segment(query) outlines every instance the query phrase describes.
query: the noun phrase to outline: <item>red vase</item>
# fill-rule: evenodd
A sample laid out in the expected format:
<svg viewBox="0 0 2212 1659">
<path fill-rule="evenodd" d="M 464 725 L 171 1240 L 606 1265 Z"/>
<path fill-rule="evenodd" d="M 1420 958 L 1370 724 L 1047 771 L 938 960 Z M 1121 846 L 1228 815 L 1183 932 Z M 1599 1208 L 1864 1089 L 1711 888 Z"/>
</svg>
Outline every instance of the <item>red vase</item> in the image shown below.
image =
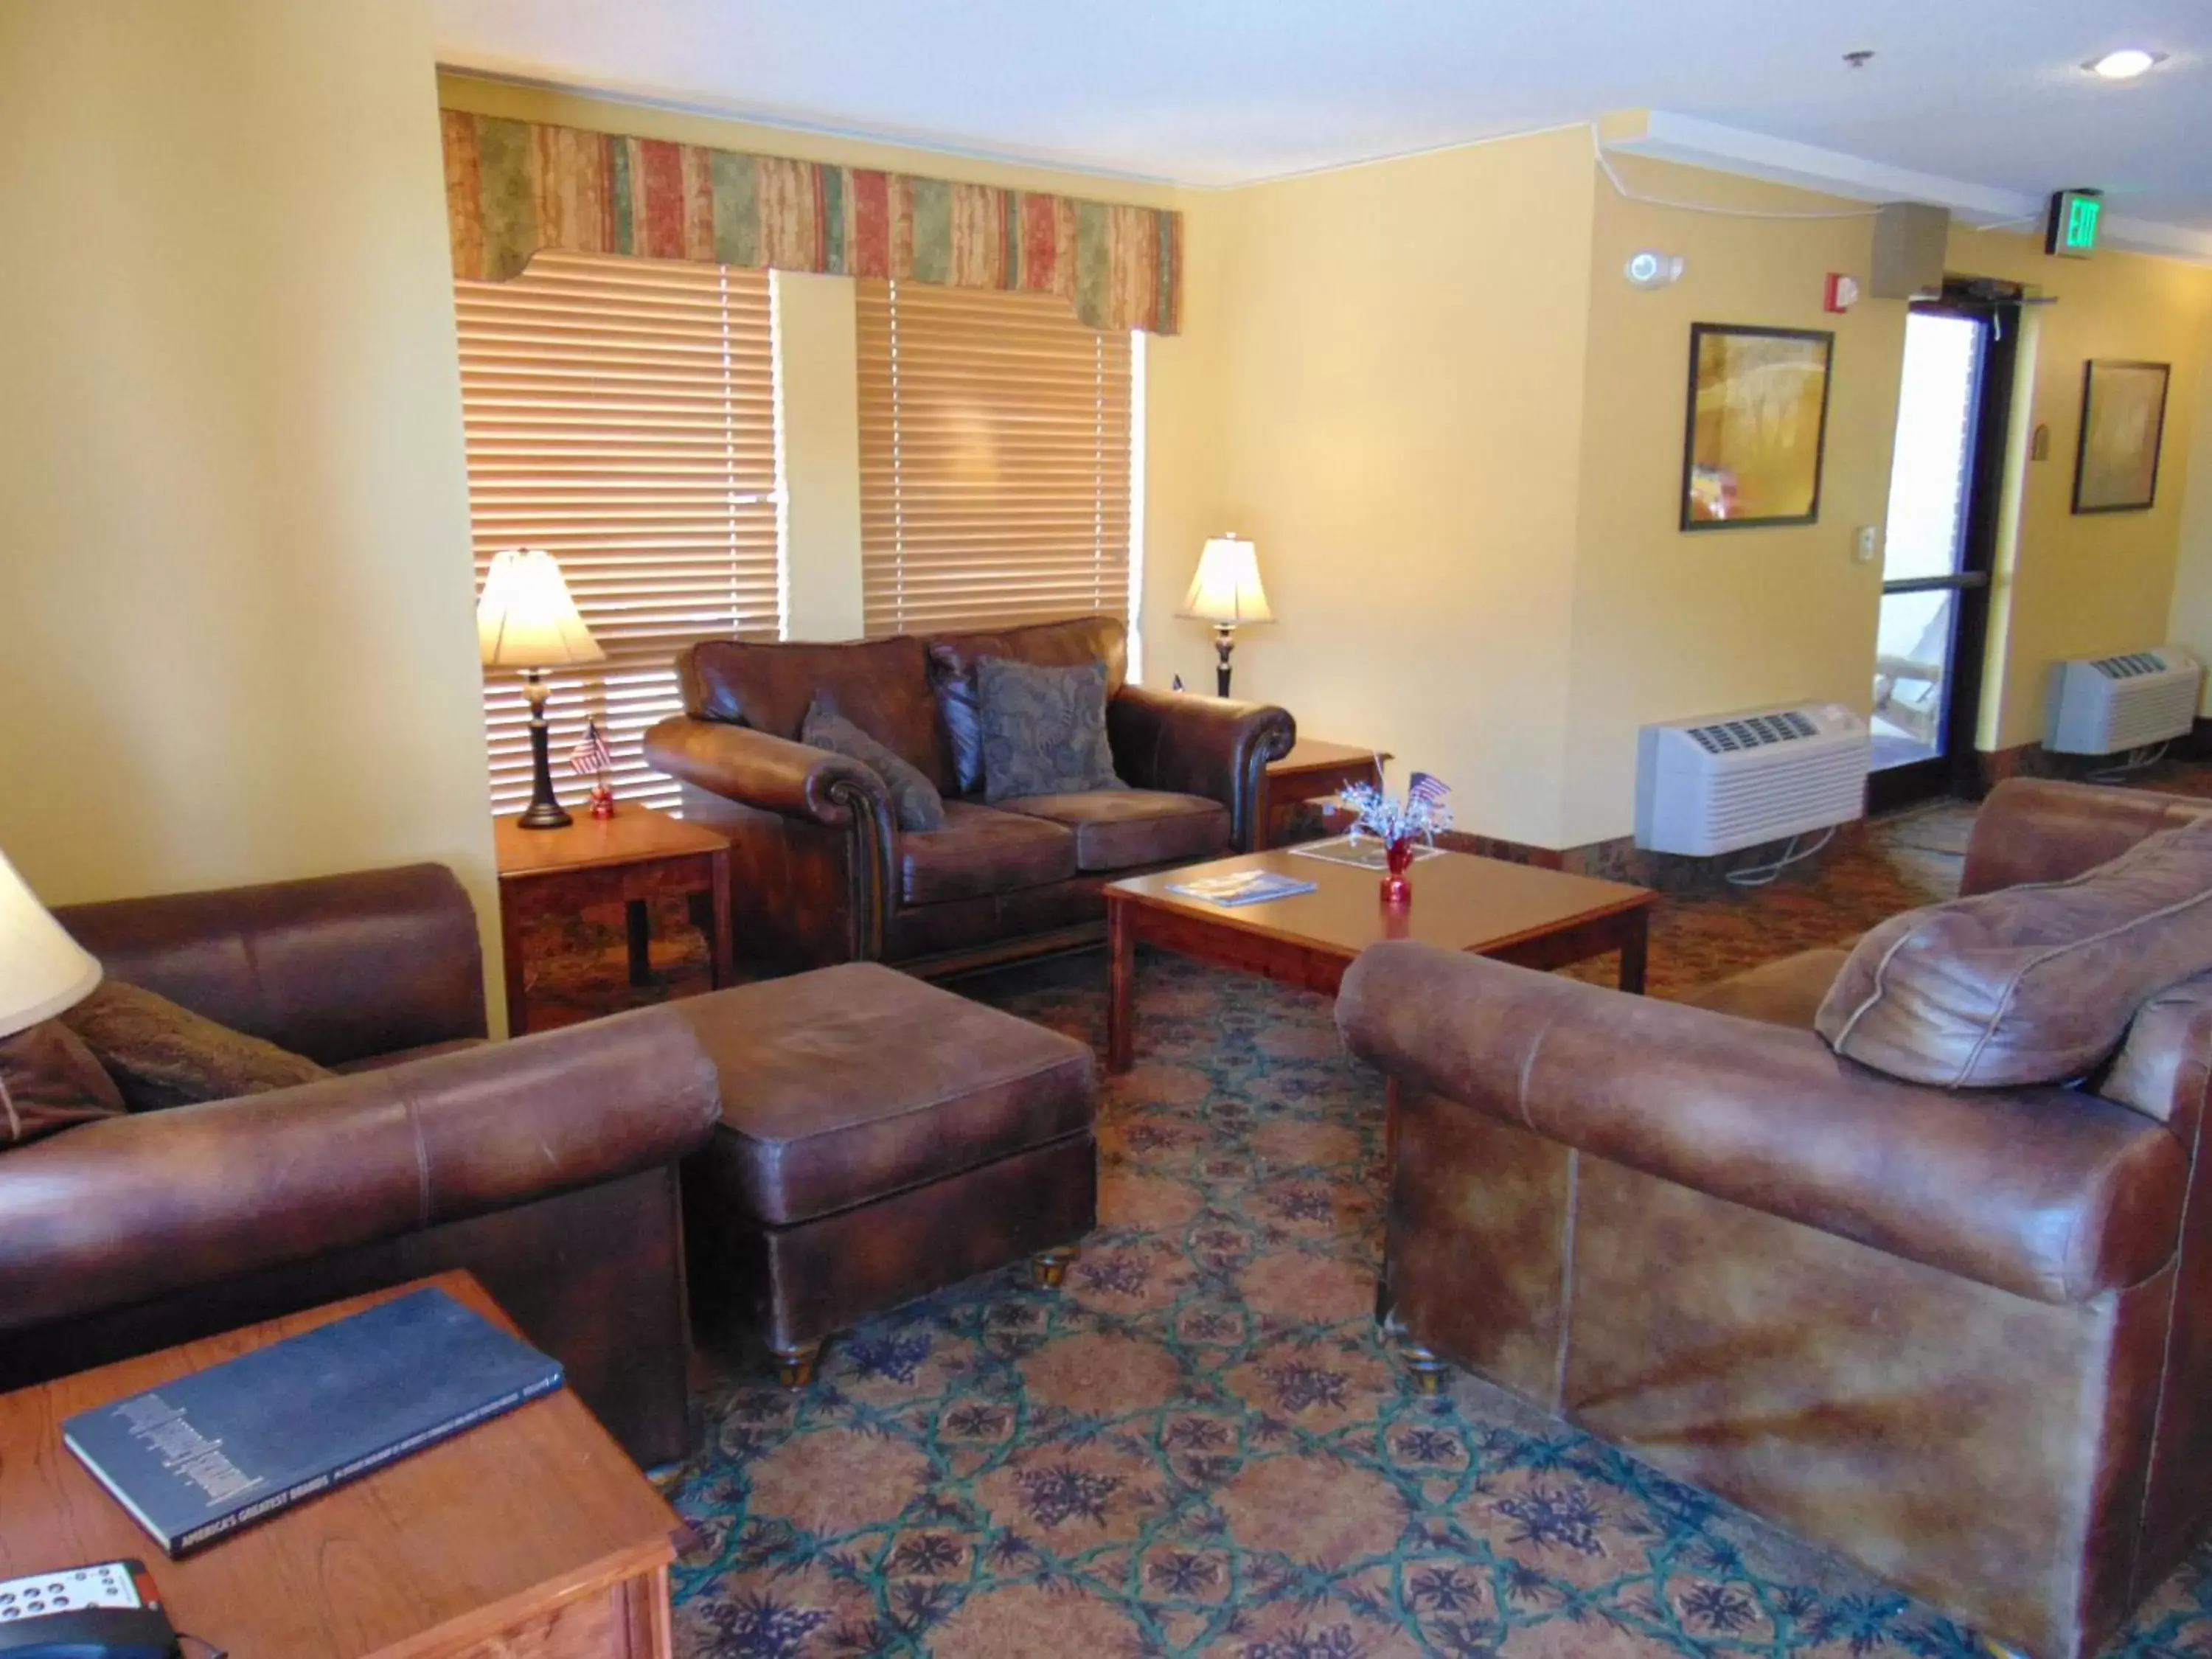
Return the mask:
<svg viewBox="0 0 2212 1659">
<path fill-rule="evenodd" d="M 1411 837 L 1386 844 L 1386 859 L 1388 873 L 1381 884 L 1382 900 L 1385 904 L 1394 908 L 1401 908 L 1410 903 L 1412 890 L 1407 873 L 1413 860 L 1415 844 Z"/>
</svg>

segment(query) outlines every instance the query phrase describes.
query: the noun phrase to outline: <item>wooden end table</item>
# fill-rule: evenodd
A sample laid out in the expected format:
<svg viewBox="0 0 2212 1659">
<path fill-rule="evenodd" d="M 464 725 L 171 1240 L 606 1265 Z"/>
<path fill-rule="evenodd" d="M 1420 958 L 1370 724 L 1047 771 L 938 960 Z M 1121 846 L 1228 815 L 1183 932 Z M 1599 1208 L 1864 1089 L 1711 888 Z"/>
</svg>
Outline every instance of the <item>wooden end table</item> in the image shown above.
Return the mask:
<svg viewBox="0 0 2212 1659">
<path fill-rule="evenodd" d="M 1643 888 L 1462 854 L 1442 853 L 1416 861 L 1409 873 L 1414 896 L 1404 909 L 1392 910 L 1379 901 L 1381 872 L 1278 849 L 1124 879 L 1105 887 L 1109 939 L 1109 1070 L 1121 1073 L 1132 1065 L 1135 947 L 1144 942 L 1215 963 L 1334 994 L 1351 962 L 1368 946 L 1388 939 L 1407 939 L 1546 970 L 1618 951 L 1620 988 L 1639 994 L 1644 986 L 1650 909 L 1657 895 Z M 1316 883 L 1315 890 L 1261 903 L 1225 908 L 1170 890 L 1197 878 L 1257 869 Z"/>
<path fill-rule="evenodd" d="M 63 1419 L 417 1288 L 412 1284 L 0 1395 L 0 1579 L 125 1557 L 146 1560 L 173 1625 L 243 1659 L 670 1659 L 672 1644 L 668 1576 L 680 1520 L 572 1393 L 557 1392 L 179 1560 L 171 1562 L 63 1445 Z M 428 1280 L 508 1329 L 514 1326 L 468 1273 L 449 1273 Z"/>
<path fill-rule="evenodd" d="M 612 818 L 599 819 L 580 814 L 571 824 L 556 830 L 525 830 L 512 817 L 495 821 L 495 842 L 509 1035 L 522 1035 L 528 1026 L 522 940 L 529 926 L 599 904 L 626 904 L 630 982 L 636 987 L 651 983 L 649 902 L 659 897 L 685 896 L 692 919 L 708 939 L 711 981 L 717 989 L 733 982 L 733 953 L 730 929 L 729 843 L 723 835 L 651 808 L 624 802 Z"/>
<path fill-rule="evenodd" d="M 1273 845 L 1273 819 L 1278 810 L 1308 801 L 1327 799 L 1351 784 L 1363 782 L 1382 787 L 1382 763 L 1393 757 L 1388 751 L 1300 737 L 1285 758 L 1271 763 L 1266 769 L 1267 798 L 1255 823 L 1255 851 Z"/>
</svg>

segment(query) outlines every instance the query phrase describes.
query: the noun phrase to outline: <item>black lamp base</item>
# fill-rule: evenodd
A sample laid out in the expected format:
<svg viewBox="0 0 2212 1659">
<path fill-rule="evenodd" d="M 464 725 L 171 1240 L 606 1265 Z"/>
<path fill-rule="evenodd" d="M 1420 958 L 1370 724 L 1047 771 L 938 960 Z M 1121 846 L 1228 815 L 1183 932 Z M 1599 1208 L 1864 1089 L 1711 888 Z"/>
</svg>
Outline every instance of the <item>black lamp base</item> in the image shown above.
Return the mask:
<svg viewBox="0 0 2212 1659">
<path fill-rule="evenodd" d="M 1226 700 L 1231 695 L 1231 653 L 1233 650 L 1233 629 L 1228 626 L 1217 624 L 1215 629 L 1215 641 L 1217 651 L 1217 696 Z"/>
<path fill-rule="evenodd" d="M 532 709 L 529 726 L 532 760 L 532 793 L 531 801 L 517 822 L 520 828 L 536 830 L 556 829 L 568 825 L 574 821 L 555 794 L 550 772 L 548 725 L 544 714 L 546 690 L 538 672 L 526 673 L 526 692 Z"/>
</svg>

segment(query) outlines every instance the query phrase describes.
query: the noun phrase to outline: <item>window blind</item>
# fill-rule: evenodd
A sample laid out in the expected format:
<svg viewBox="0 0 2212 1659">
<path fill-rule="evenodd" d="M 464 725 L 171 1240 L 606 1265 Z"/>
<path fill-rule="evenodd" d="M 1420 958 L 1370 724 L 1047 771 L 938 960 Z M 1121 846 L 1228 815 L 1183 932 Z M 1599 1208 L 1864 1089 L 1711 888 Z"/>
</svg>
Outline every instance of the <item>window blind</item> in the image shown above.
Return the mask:
<svg viewBox="0 0 2212 1659">
<path fill-rule="evenodd" d="M 1132 495 L 1132 345 L 1128 334 L 1097 332 L 1077 322 L 1065 301 L 1051 296 L 956 289 L 913 283 L 866 280 L 857 284 L 864 624 L 870 635 L 1042 621 L 1100 611 L 1128 617 Z"/>
<path fill-rule="evenodd" d="M 587 713 L 597 717 L 614 756 L 617 796 L 673 808 L 678 786 L 646 766 L 638 741 L 645 727 L 682 707 L 672 663 L 681 647 L 704 637 L 778 637 L 781 617 L 776 395 L 769 279 L 762 270 L 540 252 L 523 276 L 501 283 L 455 283 L 472 531 L 479 582 L 494 551 L 517 544 L 544 548 L 557 558 L 580 612 L 609 659 L 598 670 L 552 676 L 550 707 L 557 784 Z M 495 813 L 518 811 L 529 799 L 528 711 L 517 673 L 488 672 L 483 696 Z"/>
</svg>

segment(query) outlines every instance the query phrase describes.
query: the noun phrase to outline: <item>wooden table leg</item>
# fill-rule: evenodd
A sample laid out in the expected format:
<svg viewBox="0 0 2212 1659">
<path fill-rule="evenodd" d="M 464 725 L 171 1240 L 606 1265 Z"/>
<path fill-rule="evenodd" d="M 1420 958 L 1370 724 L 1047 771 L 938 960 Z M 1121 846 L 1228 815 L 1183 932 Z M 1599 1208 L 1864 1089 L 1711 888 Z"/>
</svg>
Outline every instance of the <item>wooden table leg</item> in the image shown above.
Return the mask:
<svg viewBox="0 0 2212 1659">
<path fill-rule="evenodd" d="M 1133 1064 L 1133 1011 L 1135 943 L 1127 905 L 1109 895 L 1108 901 L 1109 975 L 1108 1019 L 1108 1071 L 1114 1073 L 1127 1073 Z"/>
<path fill-rule="evenodd" d="M 632 898 L 626 904 L 629 983 L 635 988 L 648 987 L 653 981 L 650 957 L 650 920 L 647 902 Z"/>
<path fill-rule="evenodd" d="M 514 918 L 503 914 L 501 927 L 505 998 L 508 1036 L 524 1036 L 527 1029 L 527 1004 L 525 958 L 521 928 Z"/>
<path fill-rule="evenodd" d="M 712 926 L 706 931 L 710 945 L 713 983 L 718 989 L 735 983 L 729 854 L 726 848 L 713 854 L 710 860 L 712 877 Z"/>
<path fill-rule="evenodd" d="M 1619 989 L 1638 995 L 1644 993 L 1648 954 L 1649 932 L 1649 908 L 1645 908 L 1634 911 L 1620 952 Z"/>
</svg>

